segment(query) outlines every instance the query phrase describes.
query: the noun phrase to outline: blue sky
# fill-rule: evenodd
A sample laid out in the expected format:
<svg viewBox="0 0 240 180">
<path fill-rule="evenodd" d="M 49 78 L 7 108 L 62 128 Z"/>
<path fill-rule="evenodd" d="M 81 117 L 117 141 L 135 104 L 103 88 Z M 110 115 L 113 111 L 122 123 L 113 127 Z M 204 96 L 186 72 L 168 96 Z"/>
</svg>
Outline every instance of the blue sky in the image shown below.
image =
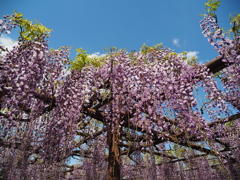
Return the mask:
<svg viewBox="0 0 240 180">
<path fill-rule="evenodd" d="M 187 51 L 191 51 L 193 55 L 197 54 L 199 60 L 203 63 L 214 58 L 217 54 L 211 45 L 208 43 L 206 38 L 202 36 L 199 21 L 203 18 L 197 15 L 204 13 L 204 4 L 208 0 L 123 0 L 119 1 L 113 0 L 0 0 L 0 15 L 12 14 L 14 9 L 23 14 L 28 20 L 38 19 L 41 23 L 49 28 L 53 29 L 49 42 L 50 48 L 57 48 L 64 45 L 68 46 L 72 46 L 71 57 L 73 58 L 75 54 L 75 49 L 81 47 L 87 50 L 90 54 L 98 52 L 104 54 L 103 47 L 109 48 L 112 46 L 125 49 L 126 47 L 128 51 L 137 50 L 145 43 L 150 46 L 157 44 L 161 42 L 177 52 Z M 217 12 L 220 27 L 229 28 L 229 13 L 240 13 L 240 0 L 223 0 Z M 14 40 L 17 40 L 17 33 L 13 32 L 8 36 Z"/>
</svg>

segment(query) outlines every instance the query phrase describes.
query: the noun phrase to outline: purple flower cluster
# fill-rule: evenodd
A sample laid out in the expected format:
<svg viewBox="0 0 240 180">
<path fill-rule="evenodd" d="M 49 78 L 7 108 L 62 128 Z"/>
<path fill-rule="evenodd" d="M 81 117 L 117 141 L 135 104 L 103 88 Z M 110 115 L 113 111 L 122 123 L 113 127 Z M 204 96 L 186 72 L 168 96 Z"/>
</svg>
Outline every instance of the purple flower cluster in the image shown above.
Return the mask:
<svg viewBox="0 0 240 180">
<path fill-rule="evenodd" d="M 1 25 L 0 30 L 0 35 L 5 32 L 6 34 L 10 34 L 11 30 L 15 28 L 17 25 L 17 23 L 15 22 L 13 22 L 12 18 L 16 17 L 14 16 L 16 15 L 6 15 L 2 18 L 4 19 L 0 19 L 0 27 Z"/>
<path fill-rule="evenodd" d="M 222 71 L 221 83 L 222 82 L 223 83 L 225 90 L 223 94 L 222 93 L 222 98 L 226 101 L 230 102 L 233 106 L 239 110 L 240 109 L 239 105 L 240 93 L 239 89 L 240 83 L 240 66 L 239 68 L 240 60 L 240 36 L 236 37 L 232 40 L 225 36 L 222 30 L 221 30 L 216 22 L 215 18 L 211 16 L 210 16 L 203 18 L 205 19 L 200 22 L 201 23 L 201 27 L 203 30 L 203 36 L 208 37 L 208 41 L 215 47 L 213 48 L 217 50 L 219 54 L 223 59 L 222 61 L 229 65 L 229 67 L 228 67 Z"/>
<path fill-rule="evenodd" d="M 224 37 L 213 17 L 207 17 L 200 23 L 205 35 L 227 63 L 234 64 L 222 71 L 222 81 L 224 85 L 224 90 L 220 89 L 215 80 L 206 67 L 198 64 L 188 65 L 181 56 L 176 55 L 172 50 L 167 48 L 155 49 L 145 52 L 128 52 L 121 50 L 109 53 L 100 67 L 89 66 L 83 67 L 81 71 L 67 68 L 67 64 L 69 57 L 69 49 L 65 47 L 55 50 L 49 50 L 46 37 L 38 41 L 22 41 L 10 51 L 5 49 L 7 53 L 0 56 L 0 155 L 0 171 L 3 179 L 12 179 L 16 177 L 44 179 L 60 179 L 67 178 L 82 179 L 93 178 L 104 179 L 107 173 L 106 166 L 111 164 L 110 153 L 114 154 L 120 166 L 122 176 L 126 178 L 147 179 L 170 179 L 189 178 L 192 172 L 197 177 L 203 177 L 203 172 L 212 169 L 207 178 L 217 177 L 222 171 L 210 167 L 221 165 L 230 173 L 221 176 L 225 178 L 230 174 L 234 178 L 240 161 L 238 157 L 239 153 L 239 114 L 231 115 L 229 103 L 235 108 L 235 113 L 239 108 L 239 39 L 231 40 Z M 207 121 L 201 110 L 198 100 L 192 91 L 198 87 L 202 87 L 207 94 L 207 108 L 211 122 Z M 3 20 L 0 24 L 1 33 L 15 25 L 11 21 Z M 77 166 L 68 166 L 69 157 L 80 157 L 81 163 Z M 174 150 L 166 147 L 174 146 Z"/>
</svg>

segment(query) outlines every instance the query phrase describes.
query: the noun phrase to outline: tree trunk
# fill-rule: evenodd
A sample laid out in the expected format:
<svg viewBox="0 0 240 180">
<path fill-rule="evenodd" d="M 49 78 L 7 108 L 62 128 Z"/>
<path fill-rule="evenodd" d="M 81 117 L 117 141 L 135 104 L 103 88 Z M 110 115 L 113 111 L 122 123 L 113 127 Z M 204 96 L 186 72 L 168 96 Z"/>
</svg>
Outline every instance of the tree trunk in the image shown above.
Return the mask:
<svg viewBox="0 0 240 180">
<path fill-rule="evenodd" d="M 118 145 L 119 141 L 118 133 L 117 131 L 111 132 L 111 130 L 109 130 L 108 133 L 108 141 L 109 149 L 108 166 L 108 180 L 120 180 L 120 149 Z"/>
</svg>

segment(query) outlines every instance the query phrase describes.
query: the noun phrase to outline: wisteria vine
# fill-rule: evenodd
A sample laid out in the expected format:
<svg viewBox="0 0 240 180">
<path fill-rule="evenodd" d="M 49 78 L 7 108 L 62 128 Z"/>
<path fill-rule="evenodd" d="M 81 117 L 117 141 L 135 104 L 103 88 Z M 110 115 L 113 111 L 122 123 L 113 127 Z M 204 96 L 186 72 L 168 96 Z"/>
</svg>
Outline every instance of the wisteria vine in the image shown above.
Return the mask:
<svg viewBox="0 0 240 180">
<path fill-rule="evenodd" d="M 40 179 L 62 179 L 67 178 L 84 179 L 90 178 L 106 179 L 107 172 L 106 167 L 111 162 L 110 155 L 111 149 L 109 144 L 115 144 L 114 154 L 120 156 L 121 176 L 127 178 L 131 177 L 147 179 L 190 177 L 187 171 L 189 166 L 190 170 L 198 175 L 219 163 L 222 168 L 212 169 L 208 177 L 217 177 L 219 173 L 225 178 L 229 177 L 234 178 L 239 170 L 239 121 L 240 96 L 239 91 L 239 63 L 240 59 L 239 50 L 239 37 L 232 40 L 225 37 L 212 16 L 207 16 L 201 23 L 203 34 L 219 53 L 229 67 L 222 71 L 221 80 L 224 86 L 224 90 L 219 88 L 211 72 L 204 66 L 197 64 L 189 65 L 183 57 L 178 55 L 168 48 L 151 48 L 146 51 L 130 52 L 119 50 L 108 53 L 99 67 L 90 65 L 76 69 L 68 67 L 69 59 L 69 51 L 68 47 L 62 47 L 57 50 L 48 50 L 47 33 L 33 34 L 29 40 L 24 36 L 20 37 L 18 45 L 10 51 L 1 45 L 0 66 L 0 147 L 1 151 L 0 166 L 1 178 L 12 179 L 17 178 L 28 179 L 32 177 Z M 203 87 L 207 95 L 207 105 L 210 121 L 204 116 L 194 93 L 195 87 Z M 5 16 L 0 22 L 0 32 L 9 34 L 12 29 L 20 25 L 16 19 L 20 14 Z M 79 157 L 82 162 L 79 166 L 71 166 L 68 162 L 70 157 Z M 165 146 L 177 148 L 173 151 Z M 208 157 L 215 157 L 216 163 Z M 146 172 L 139 176 L 137 172 Z M 112 133 L 113 141 L 108 135 Z M 224 174 L 224 170 L 232 172 Z M 171 168 L 176 174 L 170 173 Z"/>
</svg>

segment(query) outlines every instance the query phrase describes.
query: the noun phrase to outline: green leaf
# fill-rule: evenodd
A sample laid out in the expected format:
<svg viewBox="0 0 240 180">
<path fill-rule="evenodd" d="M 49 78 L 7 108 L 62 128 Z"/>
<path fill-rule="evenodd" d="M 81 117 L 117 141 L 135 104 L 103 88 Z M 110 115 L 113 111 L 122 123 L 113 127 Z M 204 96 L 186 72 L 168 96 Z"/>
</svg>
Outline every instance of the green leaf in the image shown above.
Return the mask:
<svg viewBox="0 0 240 180">
<path fill-rule="evenodd" d="M 208 3 L 205 3 L 206 6 L 212 6 Z"/>
<path fill-rule="evenodd" d="M 17 11 L 14 11 L 14 15 L 16 15 L 12 17 L 12 20 L 16 22 L 20 26 L 21 30 L 20 35 L 21 37 L 19 38 L 22 38 L 26 40 L 37 40 L 40 36 L 44 35 L 48 37 L 51 31 L 52 30 L 47 28 L 41 24 L 40 24 L 36 19 L 34 24 L 33 22 L 23 18 L 21 13 L 17 13 Z"/>
</svg>

